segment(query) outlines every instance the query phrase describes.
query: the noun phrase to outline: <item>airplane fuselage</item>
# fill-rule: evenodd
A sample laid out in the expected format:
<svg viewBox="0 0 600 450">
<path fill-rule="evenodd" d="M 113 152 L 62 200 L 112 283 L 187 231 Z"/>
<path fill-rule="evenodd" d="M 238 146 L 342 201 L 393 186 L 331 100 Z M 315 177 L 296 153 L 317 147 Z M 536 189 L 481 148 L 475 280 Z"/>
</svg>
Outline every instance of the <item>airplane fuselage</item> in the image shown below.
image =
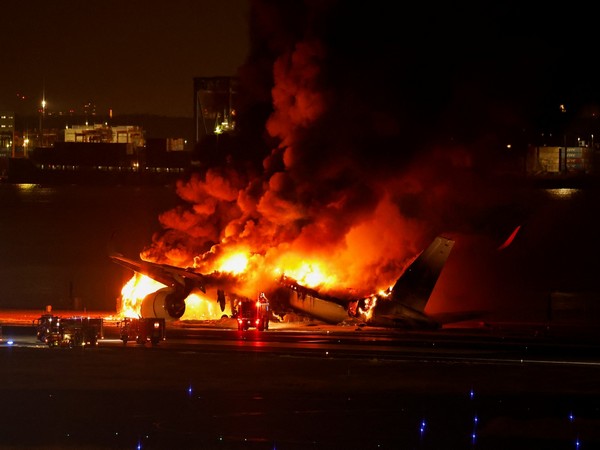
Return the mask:
<svg viewBox="0 0 600 450">
<path fill-rule="evenodd" d="M 308 293 L 296 290 L 290 288 L 289 293 L 289 305 L 294 309 L 300 311 L 325 322 L 335 324 L 348 320 L 350 317 L 348 310 L 341 305 L 328 300 L 322 299 Z"/>
</svg>

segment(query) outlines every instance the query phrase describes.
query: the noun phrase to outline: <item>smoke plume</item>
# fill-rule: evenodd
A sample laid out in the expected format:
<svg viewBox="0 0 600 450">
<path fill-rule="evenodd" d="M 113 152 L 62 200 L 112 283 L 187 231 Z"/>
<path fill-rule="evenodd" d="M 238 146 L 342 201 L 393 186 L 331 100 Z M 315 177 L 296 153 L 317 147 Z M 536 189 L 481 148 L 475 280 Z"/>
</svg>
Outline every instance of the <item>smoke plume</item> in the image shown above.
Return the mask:
<svg viewBox="0 0 600 450">
<path fill-rule="evenodd" d="M 334 287 L 353 287 L 359 295 L 389 286 L 412 258 L 438 234 L 452 236 L 475 235 L 500 244 L 514 227 L 518 206 L 495 170 L 503 162 L 499 137 L 492 134 L 488 121 L 502 130 L 521 120 L 511 108 L 485 106 L 478 91 L 466 98 L 459 76 L 464 67 L 452 68 L 449 52 L 464 41 L 459 37 L 432 44 L 426 35 L 432 26 L 449 30 L 438 13 L 424 29 L 413 24 L 424 11 L 407 13 L 400 17 L 386 2 L 286 1 L 254 0 L 251 5 L 252 50 L 240 73 L 244 104 L 240 111 L 238 134 L 222 146 L 221 162 L 204 168 L 176 185 L 182 204 L 158 217 L 163 228 L 141 255 L 145 259 L 210 272 L 217 270 L 220 258 L 237 250 L 250 255 L 250 264 L 245 273 L 248 291 L 255 289 L 259 280 L 274 279 L 273 271 L 314 262 L 335 281 Z M 481 107 L 475 114 L 467 106 Z"/>
</svg>

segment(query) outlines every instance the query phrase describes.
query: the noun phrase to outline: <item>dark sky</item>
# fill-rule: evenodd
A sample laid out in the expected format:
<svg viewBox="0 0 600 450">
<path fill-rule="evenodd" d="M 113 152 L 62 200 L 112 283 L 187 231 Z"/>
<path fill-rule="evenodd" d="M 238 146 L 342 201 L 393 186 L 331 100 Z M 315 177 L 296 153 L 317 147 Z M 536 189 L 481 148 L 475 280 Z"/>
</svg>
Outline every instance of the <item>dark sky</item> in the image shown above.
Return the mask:
<svg viewBox="0 0 600 450">
<path fill-rule="evenodd" d="M 36 110 L 44 90 L 49 110 L 77 109 L 92 99 L 100 114 L 112 108 L 116 114 L 153 113 L 177 116 L 192 116 L 192 77 L 236 74 L 250 52 L 249 17 L 251 7 L 258 24 L 252 31 L 253 56 L 278 55 L 295 43 L 319 40 L 327 51 L 323 66 L 331 77 L 373 92 L 373 102 L 389 102 L 417 123 L 432 118 L 443 122 L 442 127 L 466 126 L 456 121 L 491 121 L 511 127 L 526 115 L 552 115 L 559 102 L 579 108 L 581 102 L 598 99 L 592 70 L 596 43 L 592 11 L 569 4 L 533 9 L 515 1 L 496 4 L 424 3 L 399 12 L 387 1 L 375 1 L 367 6 L 362 2 L 319 1 L 193 0 L 162 1 L 158 0 L 90 0 L 83 3 L 73 0 L 31 0 L 3 5 L 0 89 L 0 108 Z M 28 97 L 16 108 L 17 93 Z"/>
<path fill-rule="evenodd" d="M 148 113 L 191 118 L 193 111 L 193 77 L 235 75 L 248 50 L 248 0 L 215 1 L 211 0 L 87 0 L 83 2 L 75 0 L 26 0 L 2 5 L 2 28 L 0 44 L 1 71 L 0 76 L 0 109 L 37 111 L 44 89 L 49 111 L 79 109 L 90 100 L 96 103 L 98 114 L 105 114 L 111 107 L 115 114 Z M 25 95 L 27 99 L 15 105 L 17 94 Z"/>
</svg>

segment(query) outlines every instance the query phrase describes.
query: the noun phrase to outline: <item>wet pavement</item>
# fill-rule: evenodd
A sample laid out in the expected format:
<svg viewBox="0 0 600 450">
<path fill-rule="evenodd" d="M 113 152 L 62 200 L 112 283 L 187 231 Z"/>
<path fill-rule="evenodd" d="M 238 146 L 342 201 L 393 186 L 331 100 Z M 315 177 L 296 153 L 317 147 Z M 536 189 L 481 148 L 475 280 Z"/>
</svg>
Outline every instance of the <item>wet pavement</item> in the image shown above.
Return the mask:
<svg viewBox="0 0 600 450">
<path fill-rule="evenodd" d="M 129 346 L 103 345 L 73 349 L 7 345 L 5 340 L 0 347 L 0 448 L 76 449 L 386 449 L 583 449 L 600 447 L 600 360 L 585 348 L 575 359 L 549 353 L 537 360 L 502 358 L 502 351 L 494 350 L 499 357 L 486 359 L 466 358 L 465 348 L 455 350 L 455 358 L 420 357 L 381 359 L 365 353 L 339 357 L 321 354 L 299 356 L 293 349 L 273 353 L 254 351 L 255 346 L 236 352 L 199 345 Z M 24 333 L 20 339 L 35 343 L 30 334 Z M 482 341 L 472 336 L 472 345 Z"/>
</svg>

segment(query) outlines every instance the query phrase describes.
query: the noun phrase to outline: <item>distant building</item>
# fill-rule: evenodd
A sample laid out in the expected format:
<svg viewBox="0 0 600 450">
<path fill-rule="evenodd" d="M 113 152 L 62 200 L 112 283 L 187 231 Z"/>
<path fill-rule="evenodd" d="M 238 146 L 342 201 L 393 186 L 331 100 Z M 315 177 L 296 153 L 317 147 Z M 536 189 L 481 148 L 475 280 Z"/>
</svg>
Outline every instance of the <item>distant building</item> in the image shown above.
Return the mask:
<svg viewBox="0 0 600 450">
<path fill-rule="evenodd" d="M 533 175 L 583 175 L 595 173 L 595 157 L 593 148 L 586 146 L 584 141 L 581 145 L 572 147 L 531 146 L 528 151 L 526 162 L 526 169 L 528 174 Z"/>
<path fill-rule="evenodd" d="M 15 123 L 14 112 L 0 111 L 0 155 L 5 157 L 12 156 L 14 149 L 14 141 Z"/>
<path fill-rule="evenodd" d="M 32 146 L 14 157 L 8 158 L 8 165 L 3 172 L 10 183 L 40 183 L 53 184 L 60 183 L 83 184 L 95 183 L 106 184 L 117 183 L 140 184 L 151 184 L 172 182 L 183 175 L 190 167 L 191 152 L 185 151 L 185 140 L 181 138 L 158 138 L 146 139 L 143 127 L 131 125 L 112 126 L 105 124 L 67 126 L 62 129 L 55 128 L 43 130 L 47 146 Z"/>
<path fill-rule="evenodd" d="M 126 144 L 127 150 L 127 154 L 133 154 L 137 148 L 144 147 L 145 143 L 144 131 L 141 127 L 128 125 L 126 126 L 112 126 L 96 124 L 91 126 L 85 125 L 77 125 L 66 128 L 64 132 L 64 142 L 97 143 L 117 143 Z"/>
<path fill-rule="evenodd" d="M 197 143 L 202 141 L 204 137 L 224 133 L 232 133 L 235 129 L 236 113 L 237 109 L 239 80 L 235 77 L 230 77 L 222 76 L 220 77 L 198 77 L 194 78 L 194 117 L 196 132 L 195 139 Z"/>
</svg>

